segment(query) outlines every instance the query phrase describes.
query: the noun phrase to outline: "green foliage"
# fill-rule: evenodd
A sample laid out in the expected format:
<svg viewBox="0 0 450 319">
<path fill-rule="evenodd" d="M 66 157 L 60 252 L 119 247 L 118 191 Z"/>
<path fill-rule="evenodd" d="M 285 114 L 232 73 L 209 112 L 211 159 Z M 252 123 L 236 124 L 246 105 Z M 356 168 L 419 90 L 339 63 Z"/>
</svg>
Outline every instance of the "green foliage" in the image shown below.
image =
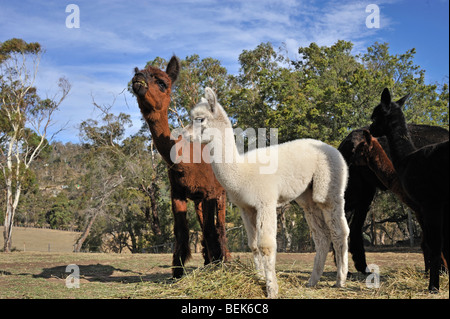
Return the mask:
<svg viewBox="0 0 450 319">
<path fill-rule="evenodd" d="M 46 219 L 52 229 L 69 229 L 69 227 L 73 218 L 73 211 L 72 213 L 73 206 L 71 202 L 64 193 L 61 192 L 54 198 L 52 207 L 46 214 Z"/>
<path fill-rule="evenodd" d="M 21 39 L 16 38 L 12 38 L 2 43 L 0 41 L 0 63 L 8 59 L 13 54 L 18 54 L 16 53 L 25 54 L 37 54 L 43 51 L 39 43 L 36 42 L 32 43 L 28 43 Z"/>
<path fill-rule="evenodd" d="M 18 53 L 27 53 L 34 54 L 39 53 L 42 49 L 39 43 L 36 42 L 32 43 L 28 43 L 26 42 L 22 39 L 17 38 L 13 38 L 1 43 L 0 44 L 0 53 L 6 55 L 13 53 L 13 52 Z"/>
<path fill-rule="evenodd" d="M 243 51 L 239 58 L 241 65 L 240 74 L 230 78 L 231 97 L 228 111 L 240 127 L 275 127 L 279 129 L 279 142 L 308 137 L 322 140 L 335 146 L 352 130 L 369 124 L 371 112 L 378 102 L 380 93 L 384 87 L 390 87 L 398 98 L 410 92 L 411 98 L 407 104 L 405 112 L 408 120 L 414 122 L 448 127 L 448 85 L 425 84 L 424 77 L 425 71 L 413 63 L 415 50 L 411 49 L 404 54 L 389 54 L 389 45 L 376 43 L 368 48 L 366 53 L 359 55 L 352 55 L 353 43 L 341 40 L 329 47 L 320 47 L 313 42 L 307 47 L 300 47 L 298 52 L 302 58 L 298 61 L 291 61 L 281 52 L 276 52 L 270 43 L 263 43 L 251 51 Z"/>
<path fill-rule="evenodd" d="M 95 105 L 104 113 L 100 121 L 86 120 L 80 126 L 80 135 L 85 143 L 86 153 L 84 160 L 86 170 L 81 179 L 81 187 L 86 193 L 88 211 L 94 209 L 102 212 L 96 218 L 97 220 L 86 241 L 85 247 L 91 249 L 99 249 L 108 251 L 121 252 L 125 247 L 132 252 L 143 252 L 150 246 L 166 243 L 172 239 L 172 224 L 170 206 L 170 200 L 167 190 L 168 186 L 167 175 L 163 161 L 157 154 L 153 152 L 146 135 L 142 129 L 138 134 L 126 137 L 126 128 L 132 125 L 128 114 L 121 113 L 116 116 L 109 111 L 110 107 L 102 107 Z"/>
<path fill-rule="evenodd" d="M 121 113 L 117 116 L 107 112 L 102 119 L 102 125 L 99 125 L 98 121 L 90 119 L 83 121 L 80 125 L 80 136 L 83 141 L 91 144 L 92 146 L 97 147 L 113 146 L 119 143 L 124 137 L 126 128 L 131 126 L 130 116 L 127 114 Z"/>
</svg>

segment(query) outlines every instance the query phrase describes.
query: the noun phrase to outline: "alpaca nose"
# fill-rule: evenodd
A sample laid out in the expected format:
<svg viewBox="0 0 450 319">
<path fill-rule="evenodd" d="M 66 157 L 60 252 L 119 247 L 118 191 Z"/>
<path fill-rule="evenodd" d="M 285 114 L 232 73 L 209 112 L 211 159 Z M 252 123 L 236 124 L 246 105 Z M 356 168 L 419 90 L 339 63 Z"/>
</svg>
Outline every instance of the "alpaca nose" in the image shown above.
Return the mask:
<svg viewBox="0 0 450 319">
<path fill-rule="evenodd" d="M 136 94 L 139 96 L 144 96 L 148 88 L 148 87 L 145 75 L 143 73 L 139 72 L 137 72 L 133 78 L 132 81 L 132 88 L 135 94 Z"/>
</svg>

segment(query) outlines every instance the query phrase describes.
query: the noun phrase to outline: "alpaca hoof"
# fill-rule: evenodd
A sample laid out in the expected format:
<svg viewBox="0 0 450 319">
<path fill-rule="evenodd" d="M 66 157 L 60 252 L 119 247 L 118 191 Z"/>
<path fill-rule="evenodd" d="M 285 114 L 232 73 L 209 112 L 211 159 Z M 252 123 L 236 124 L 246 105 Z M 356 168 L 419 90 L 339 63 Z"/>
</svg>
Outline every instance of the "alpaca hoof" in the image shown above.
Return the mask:
<svg viewBox="0 0 450 319">
<path fill-rule="evenodd" d="M 256 276 L 257 279 L 261 281 L 265 281 L 266 280 L 265 275 L 261 273 L 257 273 Z"/>
<path fill-rule="evenodd" d="M 184 274 L 184 269 L 181 267 L 175 267 L 177 268 L 173 268 L 172 273 L 172 275 L 173 279 L 177 279 L 181 278 Z"/>
<path fill-rule="evenodd" d="M 311 288 L 316 286 L 318 282 L 318 280 L 315 280 L 309 279 L 308 284 L 307 282 L 306 286 Z"/>
<path fill-rule="evenodd" d="M 358 272 L 364 275 L 367 275 L 372 273 L 369 271 L 367 271 L 367 264 L 365 263 L 355 262 L 355 267 Z"/>
<path fill-rule="evenodd" d="M 278 298 L 278 288 L 271 288 L 267 287 L 267 298 L 271 299 L 275 299 Z"/>
<path fill-rule="evenodd" d="M 432 294 L 438 294 L 439 292 L 439 288 L 437 288 L 433 286 L 434 287 L 429 288 L 429 293 Z"/>
</svg>

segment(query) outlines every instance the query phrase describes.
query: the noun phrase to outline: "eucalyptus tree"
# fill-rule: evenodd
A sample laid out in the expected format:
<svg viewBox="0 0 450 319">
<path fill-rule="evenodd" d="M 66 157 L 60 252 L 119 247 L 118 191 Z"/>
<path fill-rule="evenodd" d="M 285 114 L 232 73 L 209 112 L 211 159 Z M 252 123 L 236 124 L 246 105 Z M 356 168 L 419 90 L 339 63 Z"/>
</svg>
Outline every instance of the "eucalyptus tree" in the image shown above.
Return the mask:
<svg viewBox="0 0 450 319">
<path fill-rule="evenodd" d="M 6 210 L 4 216 L 4 252 L 10 252 L 12 245 L 12 232 L 15 214 L 24 185 L 23 180 L 32 163 L 48 145 L 53 136 L 48 136 L 50 127 L 53 122 L 55 112 L 70 91 L 70 83 L 64 78 L 60 78 L 58 84 L 59 90 L 57 94 L 50 98 L 42 99 L 37 93 L 35 85 L 40 60 L 44 51 L 39 43 L 28 43 L 21 39 L 14 38 L 0 44 L 0 165 L 2 181 L 5 191 Z"/>
</svg>

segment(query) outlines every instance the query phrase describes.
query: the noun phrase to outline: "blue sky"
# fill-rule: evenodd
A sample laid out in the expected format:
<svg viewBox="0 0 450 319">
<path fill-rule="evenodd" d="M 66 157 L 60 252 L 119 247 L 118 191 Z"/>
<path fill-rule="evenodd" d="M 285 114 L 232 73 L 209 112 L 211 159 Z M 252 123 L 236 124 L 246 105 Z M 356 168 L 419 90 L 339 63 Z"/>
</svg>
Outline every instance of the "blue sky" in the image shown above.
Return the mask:
<svg viewBox="0 0 450 319">
<path fill-rule="evenodd" d="M 79 142 L 77 126 L 84 120 L 98 116 L 92 105 L 92 96 L 98 104 L 111 104 L 116 96 L 113 108 L 114 113 L 124 112 L 131 115 L 134 125 L 130 133 L 140 128 L 140 114 L 135 98 L 126 92 L 122 93 L 132 76 L 134 66 L 143 67 L 146 62 L 160 56 L 167 59 L 174 53 L 181 58 L 197 53 L 201 58 L 210 57 L 220 60 L 231 75 L 239 71 L 238 56 L 244 50 L 253 49 L 262 42 L 271 41 L 276 48 L 285 42 L 290 54 L 294 59 L 299 46 L 307 46 L 312 42 L 322 45 L 331 45 L 340 39 L 354 42 L 354 53 L 362 52 L 376 41 L 389 43 L 391 52 L 400 54 L 414 47 L 417 51 L 415 63 L 426 69 L 426 82 L 448 82 L 449 66 L 449 0 L 382 0 L 355 1 L 269 0 L 223 1 L 215 0 L 85 1 L 72 0 L 68 1 L 8 1 L 0 0 L 0 42 L 15 37 L 31 42 L 39 42 L 47 50 L 41 61 L 36 85 L 42 97 L 56 93 L 58 77 L 65 76 L 72 84 L 71 93 L 62 104 L 55 117 L 55 130 L 69 122 L 64 131 L 57 136 L 55 140 Z M 80 28 L 66 28 L 66 18 L 70 13 L 65 12 L 66 6 L 71 3 L 78 5 L 80 12 Z M 377 4 L 380 10 L 380 28 L 367 28 L 365 21 L 369 14 L 365 10 L 368 4 Z"/>
</svg>

